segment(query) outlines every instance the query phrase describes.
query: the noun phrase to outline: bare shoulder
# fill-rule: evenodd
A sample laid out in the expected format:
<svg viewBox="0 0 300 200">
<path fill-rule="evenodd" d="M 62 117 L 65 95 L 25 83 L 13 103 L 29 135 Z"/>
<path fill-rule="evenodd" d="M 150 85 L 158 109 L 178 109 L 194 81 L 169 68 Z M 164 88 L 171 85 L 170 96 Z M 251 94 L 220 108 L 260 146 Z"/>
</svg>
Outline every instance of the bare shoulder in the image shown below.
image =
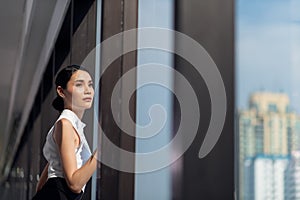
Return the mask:
<svg viewBox="0 0 300 200">
<path fill-rule="evenodd" d="M 56 122 L 54 131 L 53 135 L 56 142 L 60 143 L 61 139 L 62 141 L 63 136 L 64 138 L 67 137 L 71 139 L 74 138 L 74 134 L 70 134 L 68 133 L 73 133 L 73 127 L 71 123 L 68 119 L 63 118 Z"/>
<path fill-rule="evenodd" d="M 72 126 L 71 122 L 67 119 L 65 118 L 61 118 L 60 120 L 56 122 L 56 126 L 67 126 L 68 128 L 68 126 L 72 127 Z"/>
<path fill-rule="evenodd" d="M 60 131 L 60 132 L 64 129 L 68 129 L 72 130 L 73 128 L 72 124 L 71 123 L 68 119 L 64 118 L 61 119 L 55 123 L 55 132 Z"/>
</svg>

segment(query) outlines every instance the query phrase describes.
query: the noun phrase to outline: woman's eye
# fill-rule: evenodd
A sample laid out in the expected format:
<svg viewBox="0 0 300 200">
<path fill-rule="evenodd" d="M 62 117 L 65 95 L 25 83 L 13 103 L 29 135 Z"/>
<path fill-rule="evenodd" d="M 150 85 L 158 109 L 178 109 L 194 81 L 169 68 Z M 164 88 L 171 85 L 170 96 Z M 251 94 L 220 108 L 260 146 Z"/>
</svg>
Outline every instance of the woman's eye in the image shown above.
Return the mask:
<svg viewBox="0 0 300 200">
<path fill-rule="evenodd" d="M 89 87 L 93 87 L 93 84 L 89 84 Z"/>
<path fill-rule="evenodd" d="M 78 87 L 82 86 L 82 84 L 75 84 L 76 87 Z"/>
</svg>

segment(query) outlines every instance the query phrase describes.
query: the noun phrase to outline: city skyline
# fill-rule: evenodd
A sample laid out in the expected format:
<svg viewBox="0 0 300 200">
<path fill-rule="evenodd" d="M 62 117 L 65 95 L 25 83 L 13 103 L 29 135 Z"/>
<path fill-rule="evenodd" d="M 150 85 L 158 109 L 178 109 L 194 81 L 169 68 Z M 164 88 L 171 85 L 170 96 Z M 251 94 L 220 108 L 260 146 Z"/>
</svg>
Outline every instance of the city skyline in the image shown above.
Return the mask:
<svg viewBox="0 0 300 200">
<path fill-rule="evenodd" d="M 289 111 L 288 107 L 290 102 L 288 95 L 283 93 L 257 92 L 252 94 L 248 102 L 249 104 L 248 109 L 238 111 L 237 124 L 237 132 L 239 136 L 238 142 L 239 146 L 239 200 L 263 200 L 267 199 L 278 200 L 288 200 L 293 199 L 294 194 L 298 195 L 297 191 L 291 189 L 300 187 L 299 183 L 294 181 L 298 176 L 298 165 L 294 165 L 293 159 L 296 152 L 300 153 L 299 149 L 300 143 L 300 115 Z"/>
</svg>

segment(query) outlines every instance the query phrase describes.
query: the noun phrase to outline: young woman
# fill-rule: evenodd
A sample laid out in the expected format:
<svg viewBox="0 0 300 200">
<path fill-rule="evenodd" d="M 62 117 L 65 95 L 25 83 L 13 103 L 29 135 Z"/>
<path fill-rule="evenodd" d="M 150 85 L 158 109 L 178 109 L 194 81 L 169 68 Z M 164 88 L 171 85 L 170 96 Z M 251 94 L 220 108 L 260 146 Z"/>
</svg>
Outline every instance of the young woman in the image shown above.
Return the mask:
<svg viewBox="0 0 300 200">
<path fill-rule="evenodd" d="M 41 175 L 37 187 L 37 193 L 32 200 L 45 200 L 49 199 L 53 200 L 70 199 L 74 200 L 81 199 L 85 188 L 86 184 L 96 169 L 97 161 L 97 154 L 96 150 L 92 155 L 84 134 L 83 129 L 85 125 L 81 120 L 84 114 L 85 110 L 91 108 L 94 95 L 93 84 L 90 74 L 84 69 L 76 65 L 71 65 L 61 70 L 58 74 L 55 82 L 57 95 L 52 104 L 54 108 L 60 112 L 59 117 L 48 133 L 43 150 L 44 156 L 48 162 Z"/>
</svg>

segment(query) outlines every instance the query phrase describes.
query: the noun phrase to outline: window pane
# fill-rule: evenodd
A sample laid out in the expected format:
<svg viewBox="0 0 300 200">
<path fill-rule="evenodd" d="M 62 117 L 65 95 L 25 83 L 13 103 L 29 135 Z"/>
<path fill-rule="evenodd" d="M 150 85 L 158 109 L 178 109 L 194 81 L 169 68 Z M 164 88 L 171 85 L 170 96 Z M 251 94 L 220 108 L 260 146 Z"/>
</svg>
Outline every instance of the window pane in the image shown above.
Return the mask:
<svg viewBox="0 0 300 200">
<path fill-rule="evenodd" d="M 278 0 L 236 0 L 236 57 L 237 119 L 238 150 L 239 154 L 238 173 L 238 195 L 240 200 L 289 199 L 300 199 L 300 184 L 298 175 L 299 152 L 300 94 L 299 84 L 300 60 L 300 0 L 288 0 L 284 1 Z"/>
<path fill-rule="evenodd" d="M 138 137 L 144 133 L 139 132 L 139 129 L 136 130 L 137 139 L 136 140 L 136 153 L 142 153 L 151 152 L 163 147 L 170 142 L 172 136 L 170 131 L 172 126 L 172 104 L 173 96 L 172 92 L 165 88 L 156 84 L 149 84 L 142 87 L 137 90 L 137 103 L 136 112 L 137 126 L 146 126 L 151 124 L 149 113 L 153 106 L 159 104 L 165 110 L 166 118 L 161 118 L 162 116 L 157 115 L 153 116 L 159 121 L 163 121 L 166 120 L 164 126 L 155 136 L 148 138 L 140 138 Z M 140 199 L 149 200 L 153 199 L 162 200 L 166 200 L 171 199 L 171 167 L 167 167 L 160 170 L 146 173 L 138 174 L 135 175 L 135 199 L 139 200 Z M 148 27 L 173 28 L 173 0 L 155 0 L 151 1 L 147 0 L 139 0 L 138 19 L 139 23 L 138 28 Z M 173 58 L 172 54 L 154 49 L 154 50 L 143 49 L 138 51 L 138 66 L 151 63 L 160 64 L 172 67 L 173 63 Z M 137 79 L 138 83 L 141 83 L 149 78 L 154 77 L 161 76 L 160 73 L 149 74 L 142 71 L 137 68 Z M 172 87 L 172 75 L 170 74 L 166 77 L 162 77 L 169 82 L 170 89 Z M 143 163 L 136 157 L 136 165 L 142 165 Z M 170 38 L 170 43 L 172 43 L 172 38 Z"/>
</svg>

